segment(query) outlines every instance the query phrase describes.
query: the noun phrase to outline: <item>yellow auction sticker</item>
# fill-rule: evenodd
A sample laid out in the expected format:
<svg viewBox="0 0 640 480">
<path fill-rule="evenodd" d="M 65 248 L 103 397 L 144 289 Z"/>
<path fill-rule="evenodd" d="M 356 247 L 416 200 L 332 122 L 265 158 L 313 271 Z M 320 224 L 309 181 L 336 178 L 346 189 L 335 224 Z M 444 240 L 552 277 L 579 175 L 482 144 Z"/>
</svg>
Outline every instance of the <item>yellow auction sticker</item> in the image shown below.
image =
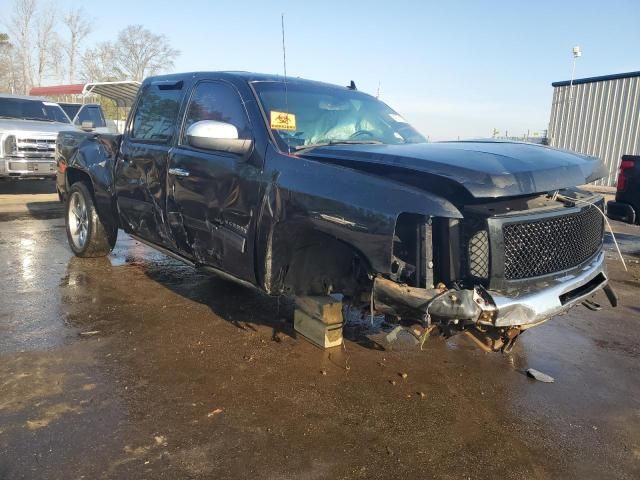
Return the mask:
<svg viewBox="0 0 640 480">
<path fill-rule="evenodd" d="M 296 130 L 296 118 L 294 114 L 286 113 L 285 112 L 271 111 L 270 114 L 270 124 L 272 129 L 283 130 Z"/>
</svg>

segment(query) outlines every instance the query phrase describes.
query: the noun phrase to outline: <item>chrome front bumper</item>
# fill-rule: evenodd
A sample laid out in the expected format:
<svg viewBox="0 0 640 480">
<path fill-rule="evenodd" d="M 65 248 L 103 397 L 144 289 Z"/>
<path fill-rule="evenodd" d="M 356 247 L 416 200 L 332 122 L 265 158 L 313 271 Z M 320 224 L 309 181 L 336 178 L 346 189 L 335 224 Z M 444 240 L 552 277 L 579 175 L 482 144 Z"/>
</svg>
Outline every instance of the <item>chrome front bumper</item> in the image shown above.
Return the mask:
<svg viewBox="0 0 640 480">
<path fill-rule="evenodd" d="M 497 327 L 528 325 L 540 323 L 566 311 L 573 306 L 583 301 L 595 292 L 605 287 L 608 282 L 604 253 L 602 250 L 594 259 L 575 272 L 549 280 L 540 285 L 528 287 L 526 292 L 511 296 L 496 292 L 488 291 L 495 309 L 495 313 L 490 324 Z"/>
<path fill-rule="evenodd" d="M 18 158 L 6 157 L 0 159 L 0 177 L 54 177 L 56 174 L 56 161 L 52 158 Z"/>
</svg>

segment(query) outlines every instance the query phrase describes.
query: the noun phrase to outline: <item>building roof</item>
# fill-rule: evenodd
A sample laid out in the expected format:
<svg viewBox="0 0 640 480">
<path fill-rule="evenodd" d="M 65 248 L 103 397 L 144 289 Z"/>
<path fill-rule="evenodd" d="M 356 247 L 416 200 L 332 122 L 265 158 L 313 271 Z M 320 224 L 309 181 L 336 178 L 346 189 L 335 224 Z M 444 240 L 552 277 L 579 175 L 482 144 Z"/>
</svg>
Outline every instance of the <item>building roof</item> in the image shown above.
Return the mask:
<svg viewBox="0 0 640 480">
<path fill-rule="evenodd" d="M 34 87 L 29 91 L 30 95 L 50 96 L 55 95 L 82 94 L 85 84 L 71 84 L 69 85 L 48 86 L 42 87 Z"/>
<path fill-rule="evenodd" d="M 133 81 L 117 81 L 115 82 L 99 82 L 83 84 L 75 84 L 40 87 L 33 87 L 30 91 L 30 95 L 50 96 L 75 94 L 80 95 L 95 94 L 104 96 L 113 100 L 120 106 L 131 106 L 137 94 L 141 82 Z"/>
<path fill-rule="evenodd" d="M 600 76 L 577 79 L 572 80 L 573 85 L 582 84 L 605 81 L 613 80 L 636 77 L 640 77 L 640 71 L 634 71 L 636 72 L 631 72 L 615 74 Z M 568 86 L 571 84 L 570 80 L 552 82 L 552 87 L 557 87 Z"/>
<path fill-rule="evenodd" d="M 82 94 L 88 94 L 93 93 L 114 100 L 118 106 L 132 106 L 133 103 L 136 97 L 140 86 L 140 82 L 134 81 L 117 81 L 115 82 L 103 82 L 89 83 L 85 85 Z"/>
</svg>

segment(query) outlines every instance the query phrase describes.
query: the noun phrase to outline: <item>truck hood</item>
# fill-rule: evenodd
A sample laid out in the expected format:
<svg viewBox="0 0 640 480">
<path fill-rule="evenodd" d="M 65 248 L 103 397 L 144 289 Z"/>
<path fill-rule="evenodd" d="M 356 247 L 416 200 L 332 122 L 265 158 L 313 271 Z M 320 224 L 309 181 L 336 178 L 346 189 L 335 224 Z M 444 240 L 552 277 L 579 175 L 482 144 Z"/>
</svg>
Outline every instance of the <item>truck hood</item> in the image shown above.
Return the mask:
<svg viewBox="0 0 640 480">
<path fill-rule="evenodd" d="M 0 119 L 0 134 L 19 134 L 23 132 L 49 134 L 56 134 L 61 131 L 77 130 L 73 125 L 64 123 L 15 119 L 4 119 Z"/>
<path fill-rule="evenodd" d="M 353 168 L 383 175 L 402 171 L 422 177 L 434 177 L 454 182 L 464 188 L 475 198 L 491 198 L 542 193 L 592 182 L 604 176 L 603 164 L 598 158 L 530 143 L 495 141 L 462 141 L 397 145 L 362 144 L 346 145 L 335 145 L 310 149 L 302 155 L 307 158 L 337 163 Z"/>
</svg>

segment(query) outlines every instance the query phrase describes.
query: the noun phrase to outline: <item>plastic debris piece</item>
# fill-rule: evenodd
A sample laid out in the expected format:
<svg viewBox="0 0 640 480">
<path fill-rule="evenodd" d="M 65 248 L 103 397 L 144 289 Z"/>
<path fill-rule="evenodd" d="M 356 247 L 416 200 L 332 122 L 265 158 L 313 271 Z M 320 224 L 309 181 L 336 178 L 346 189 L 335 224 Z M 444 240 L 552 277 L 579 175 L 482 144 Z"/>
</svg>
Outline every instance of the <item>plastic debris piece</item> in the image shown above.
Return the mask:
<svg viewBox="0 0 640 480">
<path fill-rule="evenodd" d="M 91 336 L 96 335 L 100 333 L 100 331 L 96 330 L 92 331 L 80 332 L 79 335 L 81 336 Z"/>
<path fill-rule="evenodd" d="M 396 326 L 393 330 L 386 335 L 386 339 L 388 343 L 391 343 L 397 340 L 397 334 L 403 330 L 403 326 Z"/>
<path fill-rule="evenodd" d="M 554 378 L 546 374 L 532 368 L 528 368 L 526 372 L 528 376 L 535 379 L 536 380 L 546 383 L 552 383 L 554 382 Z"/>
<path fill-rule="evenodd" d="M 222 413 L 223 409 L 219 408 L 216 408 L 216 409 L 212 411 L 207 414 L 207 418 L 208 416 L 209 418 L 219 414 Z"/>
</svg>

